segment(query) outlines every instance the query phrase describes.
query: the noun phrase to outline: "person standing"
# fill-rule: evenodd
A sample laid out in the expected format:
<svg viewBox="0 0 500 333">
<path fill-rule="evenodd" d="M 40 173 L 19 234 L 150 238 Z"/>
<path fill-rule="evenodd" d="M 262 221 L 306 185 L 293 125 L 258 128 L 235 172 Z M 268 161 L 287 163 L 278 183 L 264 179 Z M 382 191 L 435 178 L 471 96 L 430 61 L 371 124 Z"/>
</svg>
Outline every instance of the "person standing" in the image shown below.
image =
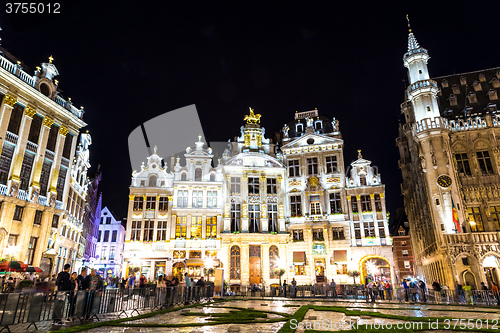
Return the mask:
<svg viewBox="0 0 500 333">
<path fill-rule="evenodd" d="M 58 292 L 62 292 L 71 291 L 71 286 L 70 275 L 69 271 L 71 266 L 68 264 L 64 264 L 64 270 L 60 272 L 57 276 L 55 284 Z M 63 325 L 62 319 L 63 315 L 62 315 L 64 307 L 65 299 L 70 296 L 66 295 L 56 295 L 56 303 L 54 307 L 53 316 L 53 325 Z"/>
<path fill-rule="evenodd" d="M 134 288 L 134 286 L 136 278 L 134 274 L 132 273 L 131 273 L 128 280 L 128 287 L 130 288 Z"/>
<path fill-rule="evenodd" d="M 387 300 L 392 300 L 392 285 L 388 279 L 385 285 L 386 296 Z"/>
<path fill-rule="evenodd" d="M 292 288 L 292 295 L 295 299 L 297 295 L 297 283 L 294 277 L 291 282 Z"/>
<path fill-rule="evenodd" d="M 191 281 L 190 276 L 189 278 L 187 271 L 184 275 L 185 289 L 186 287 L 185 296 L 185 303 L 188 304 L 191 297 Z"/>
<path fill-rule="evenodd" d="M 334 280 L 333 278 L 330 284 L 330 288 L 332 293 L 332 298 L 335 299 L 337 298 L 336 284 Z"/>
<path fill-rule="evenodd" d="M 500 305 L 499 289 L 496 283 L 493 282 L 492 284 L 493 284 L 491 288 L 491 290 L 493 294 L 493 295 L 497 300 L 497 305 Z"/>
<path fill-rule="evenodd" d="M 404 291 L 405 297 L 405 302 L 408 302 L 409 300 L 409 287 L 406 279 L 403 279 L 403 283 L 402 283 Z"/>
<path fill-rule="evenodd" d="M 463 288 L 465 294 L 465 298 L 466 304 L 470 304 L 472 298 L 471 293 L 471 289 L 472 289 L 469 282 L 466 282 L 466 284 Z"/>
<path fill-rule="evenodd" d="M 418 285 L 418 286 L 421 291 L 422 296 L 421 300 L 424 302 L 427 302 L 426 295 L 426 285 L 424 281 L 422 280 L 421 279 Z"/>
<path fill-rule="evenodd" d="M 384 293 L 384 285 L 382 281 L 379 281 L 378 287 L 380 299 L 383 300 L 385 300 Z"/>
<path fill-rule="evenodd" d="M 284 280 L 283 284 L 282 288 L 283 286 L 283 294 L 285 298 L 287 294 L 287 285 L 288 287 L 286 280 Z"/>
<path fill-rule="evenodd" d="M 369 297 L 371 300 L 371 302 L 375 302 L 375 300 L 373 292 L 373 282 L 370 280 L 368 280 L 368 283 L 366 285 L 367 293 L 366 297 L 366 301 L 369 302 Z"/>
</svg>

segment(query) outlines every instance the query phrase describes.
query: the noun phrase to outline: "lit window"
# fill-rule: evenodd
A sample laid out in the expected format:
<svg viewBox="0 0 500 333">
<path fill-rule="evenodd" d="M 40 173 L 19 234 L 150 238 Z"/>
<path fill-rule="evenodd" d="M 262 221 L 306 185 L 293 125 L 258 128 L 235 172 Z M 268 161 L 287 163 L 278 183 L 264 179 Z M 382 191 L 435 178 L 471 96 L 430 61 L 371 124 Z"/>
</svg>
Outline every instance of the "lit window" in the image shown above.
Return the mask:
<svg viewBox="0 0 500 333">
<path fill-rule="evenodd" d="M 278 232 L 278 205 L 275 203 L 271 203 L 267 205 L 268 223 L 268 231 L 271 232 Z"/>
<path fill-rule="evenodd" d="M 217 217 L 215 216 L 211 217 L 207 217 L 206 226 L 206 238 L 216 238 L 217 234 Z"/>
<path fill-rule="evenodd" d="M 297 195 L 295 195 L 290 197 L 291 207 L 291 216 L 294 217 L 298 217 L 302 216 L 301 205 L 301 196 Z"/>
<path fill-rule="evenodd" d="M 196 217 L 194 217 L 192 218 L 191 227 L 191 238 L 201 238 L 202 234 L 202 217 L 200 216 Z"/>
<path fill-rule="evenodd" d="M 249 232 L 253 233 L 257 233 L 260 232 L 260 205 L 258 204 L 249 204 L 248 206 L 249 226 Z"/>
<path fill-rule="evenodd" d="M 299 230 L 293 230 L 292 233 L 293 237 L 293 241 L 303 241 L 304 239 L 303 234 L 303 230 L 301 229 Z"/>
<path fill-rule="evenodd" d="M 313 215 L 320 215 L 321 213 L 320 200 L 320 196 L 318 195 L 311 195 L 310 198 L 310 214 Z"/>
<path fill-rule="evenodd" d="M 178 238 L 186 238 L 187 224 L 187 217 L 185 216 L 181 216 L 183 217 L 178 216 L 176 222 L 176 230 L 175 237 Z"/>
<path fill-rule="evenodd" d="M 192 207 L 195 208 L 202 208 L 203 204 L 203 191 L 201 190 L 193 190 L 192 194 Z"/>
<path fill-rule="evenodd" d="M 467 210 L 469 222 L 470 227 L 472 232 L 482 232 L 485 230 L 484 229 L 481 212 L 479 207 L 468 207 Z"/>
<path fill-rule="evenodd" d="M 231 218 L 231 232 L 239 232 L 240 230 L 240 226 L 241 208 L 241 204 L 232 203 L 231 206 L 231 212 L 230 210 Z"/>
<path fill-rule="evenodd" d="M 483 174 L 491 174 L 493 173 L 493 169 L 490 157 L 488 151 L 477 151 L 476 153 L 478 160 L 480 168 Z"/>
<path fill-rule="evenodd" d="M 269 254 L 270 274 L 270 278 L 278 278 L 278 277 L 275 273 L 275 269 L 277 269 L 278 268 L 279 252 L 278 248 L 274 245 L 272 245 L 269 249 Z"/>
</svg>

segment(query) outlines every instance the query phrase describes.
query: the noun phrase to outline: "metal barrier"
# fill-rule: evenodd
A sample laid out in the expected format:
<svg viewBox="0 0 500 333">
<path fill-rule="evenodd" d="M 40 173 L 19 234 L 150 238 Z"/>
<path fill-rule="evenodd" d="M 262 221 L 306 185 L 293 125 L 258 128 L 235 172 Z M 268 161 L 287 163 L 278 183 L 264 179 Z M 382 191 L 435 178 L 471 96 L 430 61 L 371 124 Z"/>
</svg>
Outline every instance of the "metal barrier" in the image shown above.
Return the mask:
<svg viewBox="0 0 500 333">
<path fill-rule="evenodd" d="M 50 320 L 74 319 L 87 320 L 99 319 L 99 315 L 109 313 L 118 313 L 118 317 L 124 314 L 128 316 L 148 308 L 153 310 L 183 304 L 201 302 L 213 297 L 213 288 L 209 286 L 196 286 L 190 287 L 177 286 L 164 288 L 133 288 L 121 290 L 117 289 L 106 289 L 102 291 L 86 291 L 68 292 L 64 291 L 54 292 L 15 293 L 0 294 L 0 322 L 1 332 L 5 329 L 10 332 L 9 326 L 24 323 L 30 323 L 29 327 L 33 326 L 37 329 L 36 322 Z"/>
</svg>

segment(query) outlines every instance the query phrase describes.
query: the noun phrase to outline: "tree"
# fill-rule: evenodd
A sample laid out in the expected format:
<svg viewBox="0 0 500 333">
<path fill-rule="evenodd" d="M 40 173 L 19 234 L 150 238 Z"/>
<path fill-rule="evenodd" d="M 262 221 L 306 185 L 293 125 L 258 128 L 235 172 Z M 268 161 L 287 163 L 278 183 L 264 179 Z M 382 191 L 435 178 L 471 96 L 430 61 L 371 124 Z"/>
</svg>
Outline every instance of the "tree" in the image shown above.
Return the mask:
<svg viewBox="0 0 500 333">
<path fill-rule="evenodd" d="M 353 277 L 354 281 L 354 284 L 356 284 L 356 277 L 360 276 L 360 275 L 359 271 L 355 270 L 351 271 L 349 271 L 348 274 L 348 276 Z"/>
</svg>

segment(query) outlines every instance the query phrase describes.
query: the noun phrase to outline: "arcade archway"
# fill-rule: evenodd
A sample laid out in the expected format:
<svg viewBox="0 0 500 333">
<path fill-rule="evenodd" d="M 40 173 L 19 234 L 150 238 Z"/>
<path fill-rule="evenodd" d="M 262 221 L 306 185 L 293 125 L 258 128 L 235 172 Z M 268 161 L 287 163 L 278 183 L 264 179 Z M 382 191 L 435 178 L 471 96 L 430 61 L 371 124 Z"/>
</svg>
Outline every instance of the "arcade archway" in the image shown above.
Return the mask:
<svg viewBox="0 0 500 333">
<path fill-rule="evenodd" d="M 498 257 L 492 254 L 490 255 L 485 257 L 482 264 L 487 283 L 487 284 L 490 288 L 494 283 L 498 285 L 499 285 L 500 275 L 499 269 L 500 265 L 500 261 Z"/>
<path fill-rule="evenodd" d="M 367 255 L 360 259 L 359 263 L 360 281 L 361 284 L 365 284 L 366 279 L 369 275 L 373 281 L 390 280 L 393 284 L 392 277 L 391 266 L 388 260 L 384 257 L 380 255 Z"/>
</svg>

